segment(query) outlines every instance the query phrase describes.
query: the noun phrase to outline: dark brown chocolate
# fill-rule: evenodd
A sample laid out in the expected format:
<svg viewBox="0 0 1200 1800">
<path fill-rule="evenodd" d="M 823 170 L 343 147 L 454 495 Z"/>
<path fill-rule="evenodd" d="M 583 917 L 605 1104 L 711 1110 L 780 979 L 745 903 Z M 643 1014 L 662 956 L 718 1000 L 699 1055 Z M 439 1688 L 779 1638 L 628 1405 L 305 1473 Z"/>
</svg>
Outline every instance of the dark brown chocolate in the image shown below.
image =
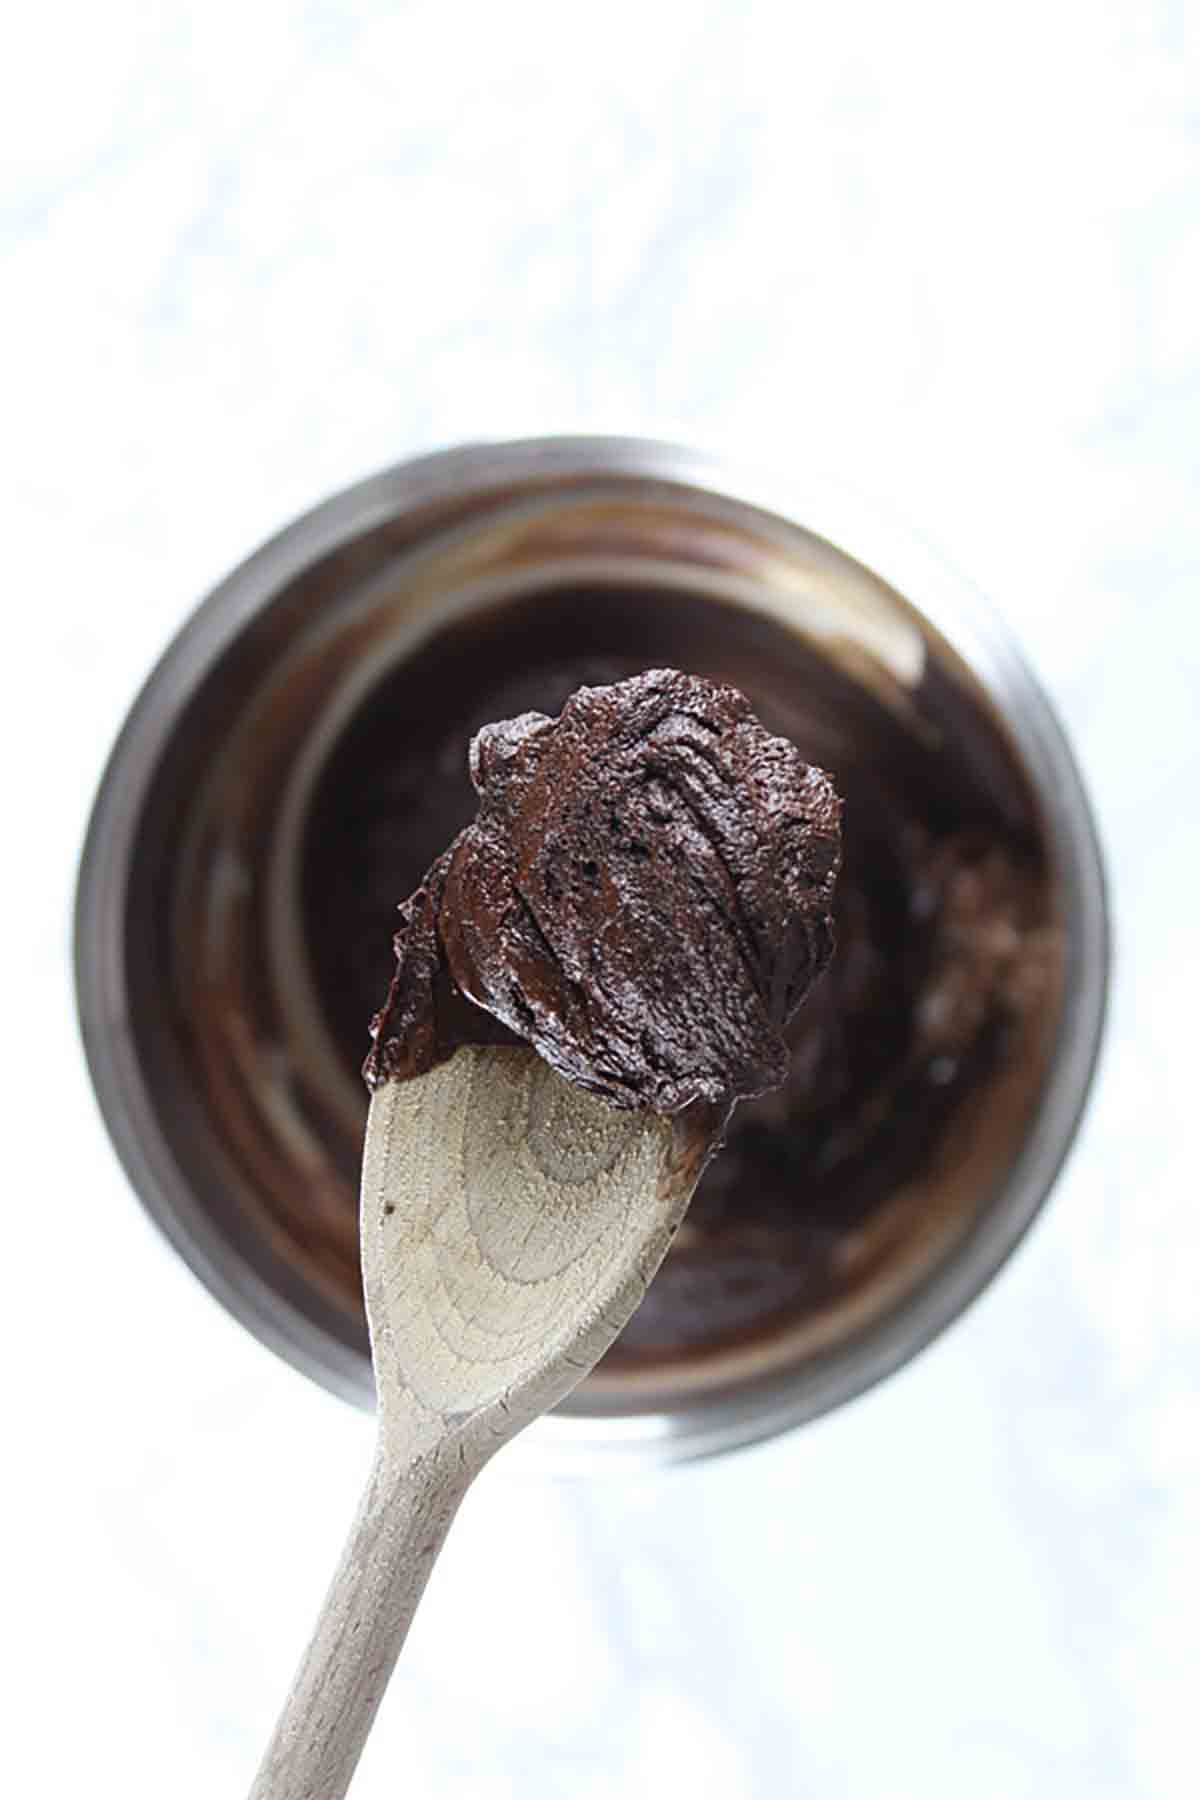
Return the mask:
<svg viewBox="0 0 1200 1800">
<path fill-rule="evenodd" d="M 374 1044 L 364 1069 L 369 1085 L 422 1073 L 462 1043 L 496 1041 L 495 1020 L 567 1078 L 615 1105 L 673 1113 L 701 1100 L 723 1105 L 777 1087 L 787 1076 L 786 1024 L 834 952 L 830 911 L 840 854 L 840 804 L 828 776 L 807 764 L 790 742 L 767 734 L 734 688 L 673 670 L 654 670 L 609 686 L 580 688 L 555 720 L 535 711 L 483 728 L 470 743 L 470 770 L 480 809 L 401 908 L 396 969 L 385 1006 L 372 1023 Z"/>
<path fill-rule="evenodd" d="M 678 663 L 744 691 L 763 725 L 831 774 L 843 801 L 843 860 L 833 904 L 838 953 L 787 1028 L 791 1065 L 783 1087 L 737 1106 L 721 1153 L 708 1166 L 672 1250 L 608 1363 L 669 1359 L 827 1312 L 872 1282 L 893 1255 L 889 1208 L 907 1189 L 914 1231 L 949 1205 L 968 1136 L 974 1155 L 1006 1166 L 1028 1101 L 1006 1095 L 1019 1073 L 1029 1096 L 1036 1095 L 1047 1032 L 1053 1033 L 1062 958 L 1052 866 L 1038 809 L 1002 726 L 953 664 L 931 656 L 897 706 L 779 620 L 698 595 L 611 586 L 538 593 L 436 631 L 384 679 L 347 728 L 322 778 L 304 844 L 304 914 L 318 996 L 349 1072 L 362 1063 L 363 1023 L 388 985 L 396 904 L 477 810 L 465 751 L 486 721 L 535 709 L 553 715 L 578 686 L 608 684 L 660 663 Z M 353 1216 L 359 1137 L 344 1142 L 345 1208 Z M 358 1266 L 350 1253 L 338 1273 L 353 1294 Z"/>
</svg>

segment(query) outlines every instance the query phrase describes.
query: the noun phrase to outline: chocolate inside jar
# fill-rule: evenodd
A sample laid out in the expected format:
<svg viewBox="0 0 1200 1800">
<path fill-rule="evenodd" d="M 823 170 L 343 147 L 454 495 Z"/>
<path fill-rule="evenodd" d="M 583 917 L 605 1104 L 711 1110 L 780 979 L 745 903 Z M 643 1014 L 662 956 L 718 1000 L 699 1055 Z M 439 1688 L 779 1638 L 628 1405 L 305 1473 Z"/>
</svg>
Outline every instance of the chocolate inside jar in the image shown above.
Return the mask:
<svg viewBox="0 0 1200 1800">
<path fill-rule="evenodd" d="M 301 901 L 312 976 L 323 1013 L 349 1074 L 363 1063 L 367 1023 L 388 988 L 397 905 L 476 810 L 466 746 L 482 725 L 532 710 L 556 715 L 571 692 L 665 664 L 730 683 L 745 693 L 766 730 L 792 739 L 805 759 L 830 772 L 843 799 L 843 863 L 835 905 L 837 952 L 790 1026 L 791 1067 L 783 1088 L 737 1107 L 724 1148 L 707 1170 L 674 1248 L 605 1365 L 613 1373 L 727 1347 L 836 1307 L 850 1289 L 878 1279 L 901 1231 L 919 1231 L 953 1187 L 955 1142 L 995 1129 L 998 1157 L 1012 1155 L 1012 1108 L 1030 1106 L 1060 973 L 1061 947 L 1043 831 L 1029 787 L 1001 726 L 951 659 L 928 657 L 916 682 L 904 692 L 816 646 L 771 616 L 691 594 L 599 588 L 539 593 L 439 629 L 378 684 L 341 735 L 316 785 L 301 848 Z M 346 1144 L 346 1206 L 355 1206 L 353 1146 Z M 347 1261 L 344 1283 L 357 1295 L 358 1267 Z"/>
</svg>

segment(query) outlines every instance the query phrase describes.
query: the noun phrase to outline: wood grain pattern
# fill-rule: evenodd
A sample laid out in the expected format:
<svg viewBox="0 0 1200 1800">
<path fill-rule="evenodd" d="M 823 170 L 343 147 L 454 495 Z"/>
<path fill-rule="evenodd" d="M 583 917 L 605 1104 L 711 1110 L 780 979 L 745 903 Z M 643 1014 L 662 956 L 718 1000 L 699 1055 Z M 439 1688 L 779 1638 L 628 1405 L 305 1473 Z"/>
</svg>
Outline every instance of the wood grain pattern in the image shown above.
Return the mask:
<svg viewBox="0 0 1200 1800">
<path fill-rule="evenodd" d="M 252 1790 L 251 1800 L 335 1800 L 344 1795 L 432 1566 L 468 1485 L 497 1449 L 574 1387 L 608 1348 L 640 1300 L 684 1214 L 713 1138 L 715 1115 L 701 1110 L 675 1119 L 617 1111 L 566 1082 L 523 1048 L 465 1048 L 417 1081 L 384 1084 L 372 1099 L 364 1151 L 361 1209 L 363 1267 L 379 1404 L 379 1435 L 373 1471 L 322 1613 Z"/>
</svg>

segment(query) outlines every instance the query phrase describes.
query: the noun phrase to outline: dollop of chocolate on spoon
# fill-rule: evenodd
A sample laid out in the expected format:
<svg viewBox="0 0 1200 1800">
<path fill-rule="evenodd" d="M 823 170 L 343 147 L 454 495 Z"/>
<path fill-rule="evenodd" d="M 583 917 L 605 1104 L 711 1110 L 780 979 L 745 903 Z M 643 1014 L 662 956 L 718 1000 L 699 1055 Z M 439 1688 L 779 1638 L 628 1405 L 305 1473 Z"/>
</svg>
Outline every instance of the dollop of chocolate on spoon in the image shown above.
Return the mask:
<svg viewBox="0 0 1200 1800">
<path fill-rule="evenodd" d="M 422 1073 L 465 1043 L 525 1041 L 561 1074 L 618 1106 L 673 1113 L 701 1100 L 723 1105 L 781 1084 L 789 1063 L 783 1028 L 833 955 L 832 901 L 840 857 L 840 802 L 828 775 L 806 763 L 791 742 L 767 733 L 736 688 L 660 668 L 605 687 L 582 687 L 554 719 L 533 712 L 483 728 L 471 742 L 470 769 L 480 808 L 401 908 L 396 967 L 385 1005 L 372 1023 L 373 1046 L 363 1069 L 369 1086 Z"/>
</svg>

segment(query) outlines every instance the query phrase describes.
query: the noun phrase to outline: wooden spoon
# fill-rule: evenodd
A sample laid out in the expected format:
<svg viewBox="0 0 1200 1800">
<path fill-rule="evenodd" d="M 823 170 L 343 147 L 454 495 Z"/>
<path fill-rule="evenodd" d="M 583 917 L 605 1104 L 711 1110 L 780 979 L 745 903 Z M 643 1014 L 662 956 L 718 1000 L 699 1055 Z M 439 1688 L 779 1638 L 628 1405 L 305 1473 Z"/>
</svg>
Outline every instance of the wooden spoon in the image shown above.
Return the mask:
<svg viewBox="0 0 1200 1800">
<path fill-rule="evenodd" d="M 361 1194 L 362 1260 L 378 1401 L 378 1441 L 373 1469 L 337 1572 L 252 1790 L 251 1800 L 335 1800 L 344 1795 L 432 1566 L 468 1485 L 497 1449 L 573 1389 L 611 1344 L 639 1303 L 679 1224 L 725 1115 L 699 1106 L 673 1117 L 617 1110 L 570 1084 L 524 1047 L 467 1048 L 416 1080 L 387 1082 L 373 1094 L 366 1133 Z"/>
</svg>

